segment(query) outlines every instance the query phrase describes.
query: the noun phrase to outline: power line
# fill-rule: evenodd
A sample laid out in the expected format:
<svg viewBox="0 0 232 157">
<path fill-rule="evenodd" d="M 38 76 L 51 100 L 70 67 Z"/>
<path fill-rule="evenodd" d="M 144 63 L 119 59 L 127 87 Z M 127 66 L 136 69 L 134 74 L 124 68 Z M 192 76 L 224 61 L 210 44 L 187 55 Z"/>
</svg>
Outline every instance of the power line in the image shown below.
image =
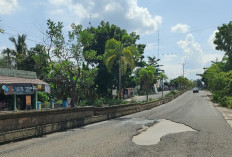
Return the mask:
<svg viewBox="0 0 232 157">
<path fill-rule="evenodd" d="M 6 27 L 11 30 L 18 33 L 22 33 L 35 38 L 40 39 L 41 37 L 37 35 L 30 33 L 27 32 L 14 27 L 4 24 L 2 24 L 2 26 Z M 6 29 L 7 28 L 5 28 L 5 29 Z"/>
<path fill-rule="evenodd" d="M 42 42 L 38 41 L 28 38 L 25 39 L 35 43 L 42 44 L 44 44 Z M 11 36 L 17 37 L 17 35 L 12 34 L 5 31 L 3 34 L 7 34 L 8 36 L 9 37 L 13 37 Z"/>
</svg>

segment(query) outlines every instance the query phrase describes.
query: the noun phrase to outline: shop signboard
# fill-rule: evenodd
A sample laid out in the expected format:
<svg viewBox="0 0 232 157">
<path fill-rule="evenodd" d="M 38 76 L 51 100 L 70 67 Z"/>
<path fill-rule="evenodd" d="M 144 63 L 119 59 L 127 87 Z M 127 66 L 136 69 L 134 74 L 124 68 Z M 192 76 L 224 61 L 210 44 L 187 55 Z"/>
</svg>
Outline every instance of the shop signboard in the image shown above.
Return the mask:
<svg viewBox="0 0 232 157">
<path fill-rule="evenodd" d="M 50 86 L 49 85 L 45 85 L 45 92 L 50 94 L 51 92 Z"/>
<path fill-rule="evenodd" d="M 5 92 L 9 92 L 10 89 L 5 85 L 3 85 L 2 88 L 4 91 Z"/>
<path fill-rule="evenodd" d="M 34 94 L 36 90 L 36 86 L 35 88 L 32 84 L 12 84 L 7 86 L 9 89 L 9 91 L 4 91 L 5 95 L 13 95 L 11 94 L 19 95 Z"/>
</svg>

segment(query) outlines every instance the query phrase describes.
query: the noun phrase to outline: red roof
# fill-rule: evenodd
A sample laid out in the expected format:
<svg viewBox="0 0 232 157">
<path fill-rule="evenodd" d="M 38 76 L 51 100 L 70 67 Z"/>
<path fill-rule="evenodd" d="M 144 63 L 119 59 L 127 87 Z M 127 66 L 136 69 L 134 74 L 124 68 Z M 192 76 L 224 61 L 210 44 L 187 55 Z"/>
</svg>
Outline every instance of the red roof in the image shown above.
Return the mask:
<svg viewBox="0 0 232 157">
<path fill-rule="evenodd" d="M 38 79 L 21 78 L 16 77 L 0 76 L 0 84 L 37 84 L 46 85 L 49 84 L 45 82 Z"/>
</svg>

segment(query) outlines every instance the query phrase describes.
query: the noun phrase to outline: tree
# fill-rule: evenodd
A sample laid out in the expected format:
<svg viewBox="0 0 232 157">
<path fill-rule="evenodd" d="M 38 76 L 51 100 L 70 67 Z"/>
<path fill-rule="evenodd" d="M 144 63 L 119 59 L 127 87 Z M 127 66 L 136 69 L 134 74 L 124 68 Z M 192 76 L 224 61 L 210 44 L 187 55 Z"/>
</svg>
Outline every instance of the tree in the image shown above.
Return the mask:
<svg viewBox="0 0 232 157">
<path fill-rule="evenodd" d="M 109 39 L 111 40 L 107 40 L 105 48 L 104 59 L 105 64 L 109 72 L 111 72 L 112 69 L 115 64 L 118 64 L 118 81 L 119 97 L 120 102 L 121 100 L 121 79 L 122 75 L 126 73 L 127 69 L 133 70 L 135 62 L 135 57 L 137 53 L 137 50 L 135 46 L 124 47 L 123 43 L 114 39 Z"/>
<path fill-rule="evenodd" d="M 191 81 L 186 78 L 182 77 L 184 76 L 180 76 L 171 80 L 170 81 L 170 85 L 175 87 L 177 89 L 182 89 L 190 87 L 192 87 L 192 85 L 193 85 Z"/>
<path fill-rule="evenodd" d="M 26 57 L 27 53 L 26 37 L 26 35 L 24 34 L 20 35 L 19 34 L 17 39 L 13 37 L 10 37 L 9 40 L 13 43 L 15 48 L 14 53 L 16 61 L 16 68 L 18 69 L 22 69 L 22 68 L 21 64 L 24 58 Z"/>
<path fill-rule="evenodd" d="M 43 80 L 47 78 L 47 74 L 49 73 L 49 58 L 46 52 L 46 49 L 44 45 L 38 44 L 36 46 L 31 48 L 31 49 L 26 52 L 28 52 L 24 59 L 23 60 L 20 65 L 23 70 L 33 71 L 37 73 L 37 77 L 40 79 L 44 79 Z"/>
<path fill-rule="evenodd" d="M 148 95 L 154 81 L 155 75 L 154 76 L 155 71 L 155 67 L 151 66 L 146 67 L 148 68 L 141 68 L 139 72 L 139 79 L 140 87 L 145 91 L 146 95 L 146 99 L 148 102 Z"/>
<path fill-rule="evenodd" d="M 4 33 L 4 30 L 1 26 L 0 29 L 0 33 Z M 1 21 L 1 20 L 0 19 L 0 21 Z"/>
<path fill-rule="evenodd" d="M 218 27 L 218 31 L 215 36 L 214 44 L 216 45 L 216 49 L 219 50 L 225 51 L 225 53 L 228 57 L 230 65 L 230 70 L 232 67 L 232 62 L 231 64 L 232 60 L 232 21 L 231 21 L 227 24 L 223 24 L 222 26 Z"/>
<path fill-rule="evenodd" d="M 135 60 L 135 67 L 142 67 L 146 65 L 144 61 L 143 62 L 144 57 L 143 55 L 145 47 L 145 45 L 143 44 L 139 44 L 135 43 L 139 40 L 140 37 L 135 32 L 129 33 L 125 30 L 113 24 L 112 25 L 108 22 L 106 22 L 102 21 L 98 27 L 91 27 L 86 29 L 87 31 L 93 35 L 93 39 L 91 43 L 87 46 L 86 44 L 84 47 L 84 51 L 87 50 L 92 50 L 96 51 L 96 55 L 95 59 L 89 61 L 91 62 L 88 63 L 92 64 L 94 63 L 98 69 L 98 73 L 95 79 L 95 83 L 97 86 L 97 92 L 99 96 L 111 98 L 112 96 L 112 89 L 114 89 L 118 87 L 118 68 L 116 64 L 112 69 L 110 74 L 110 71 L 109 73 L 106 67 L 103 59 L 103 55 L 105 51 L 105 45 L 106 41 L 113 38 L 118 41 L 120 41 L 123 43 L 124 47 L 129 47 L 127 46 L 135 45 L 139 53 L 138 57 Z M 127 81 L 122 83 L 122 87 L 125 86 L 129 86 L 133 78 L 131 75 L 132 71 L 128 70 L 122 77 L 123 80 L 129 80 Z"/>
<path fill-rule="evenodd" d="M 157 63 L 161 60 L 160 59 L 156 59 L 155 55 L 154 57 L 148 56 L 148 65 L 150 66 L 154 66 L 156 70 L 155 73 L 155 78 L 156 76 L 155 81 L 156 84 L 157 80 L 159 80 L 159 78 L 158 78 L 161 73 L 164 73 L 164 70 L 161 70 L 160 67 L 162 66 L 164 66 Z"/>
<path fill-rule="evenodd" d="M 72 30 L 68 32 L 68 41 L 65 40 L 62 29 L 63 29 L 63 24 L 60 22 L 56 23 L 48 19 L 47 26 L 48 24 L 48 30 L 46 31 L 48 39 L 51 43 L 49 43 L 46 51 L 48 56 L 50 71 L 48 75 L 48 79 L 51 84 L 51 86 L 56 93 L 58 97 L 62 97 L 63 100 L 67 100 L 67 96 L 72 98 L 71 105 L 73 106 L 78 102 L 80 97 L 86 93 L 86 90 L 90 90 L 94 84 L 93 80 L 97 72 L 96 68 L 91 69 L 86 65 L 86 61 L 84 55 L 87 54 L 83 48 L 84 45 L 88 45 L 91 41 L 91 35 L 83 31 L 81 25 L 77 25 L 73 24 L 71 26 Z M 94 57 L 94 53 L 90 49 L 91 53 L 90 57 Z"/>
<path fill-rule="evenodd" d="M 14 51 L 8 48 L 6 50 L 5 48 L 2 52 L 3 55 L 7 55 L 5 57 L 7 61 L 7 67 L 11 69 L 13 65 L 13 62 L 14 58 L 13 57 Z"/>
</svg>

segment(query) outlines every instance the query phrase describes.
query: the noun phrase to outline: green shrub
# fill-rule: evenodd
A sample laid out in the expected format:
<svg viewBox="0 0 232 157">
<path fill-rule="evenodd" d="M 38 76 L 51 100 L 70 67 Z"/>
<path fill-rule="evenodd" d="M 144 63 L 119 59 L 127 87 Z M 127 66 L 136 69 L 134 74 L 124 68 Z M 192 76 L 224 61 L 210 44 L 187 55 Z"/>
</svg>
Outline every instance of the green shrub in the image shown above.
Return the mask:
<svg viewBox="0 0 232 157">
<path fill-rule="evenodd" d="M 177 90 L 172 90 L 172 91 L 165 95 L 165 97 L 166 97 L 177 94 L 179 91 Z"/>
<path fill-rule="evenodd" d="M 154 100 L 151 98 L 149 98 L 148 102 L 152 102 Z"/>
<path fill-rule="evenodd" d="M 123 100 L 122 99 L 121 104 L 127 104 L 128 102 Z"/>
<path fill-rule="evenodd" d="M 104 99 L 102 98 L 98 99 L 96 99 L 94 103 L 94 106 L 98 107 L 102 107 L 103 105 Z"/>
<path fill-rule="evenodd" d="M 226 102 L 226 108 L 227 106 L 230 110 L 232 107 L 232 97 L 230 96 L 224 98 L 226 98 L 225 104 Z"/>
<path fill-rule="evenodd" d="M 78 104 L 78 106 L 86 106 L 87 104 L 87 100 L 81 100 Z"/>
<path fill-rule="evenodd" d="M 212 101 L 216 103 L 218 103 L 220 101 L 220 97 L 219 94 L 215 93 L 213 93 L 212 97 Z"/>
<path fill-rule="evenodd" d="M 227 97 L 221 97 L 223 98 L 219 98 L 219 104 L 224 107 L 227 107 Z"/>
<path fill-rule="evenodd" d="M 134 99 L 132 98 L 130 102 L 130 103 L 135 104 L 133 103 L 137 103 L 136 99 Z"/>
<path fill-rule="evenodd" d="M 49 101 L 49 97 L 47 93 L 43 92 L 38 92 L 38 101 L 43 102 L 48 102 Z"/>
</svg>

